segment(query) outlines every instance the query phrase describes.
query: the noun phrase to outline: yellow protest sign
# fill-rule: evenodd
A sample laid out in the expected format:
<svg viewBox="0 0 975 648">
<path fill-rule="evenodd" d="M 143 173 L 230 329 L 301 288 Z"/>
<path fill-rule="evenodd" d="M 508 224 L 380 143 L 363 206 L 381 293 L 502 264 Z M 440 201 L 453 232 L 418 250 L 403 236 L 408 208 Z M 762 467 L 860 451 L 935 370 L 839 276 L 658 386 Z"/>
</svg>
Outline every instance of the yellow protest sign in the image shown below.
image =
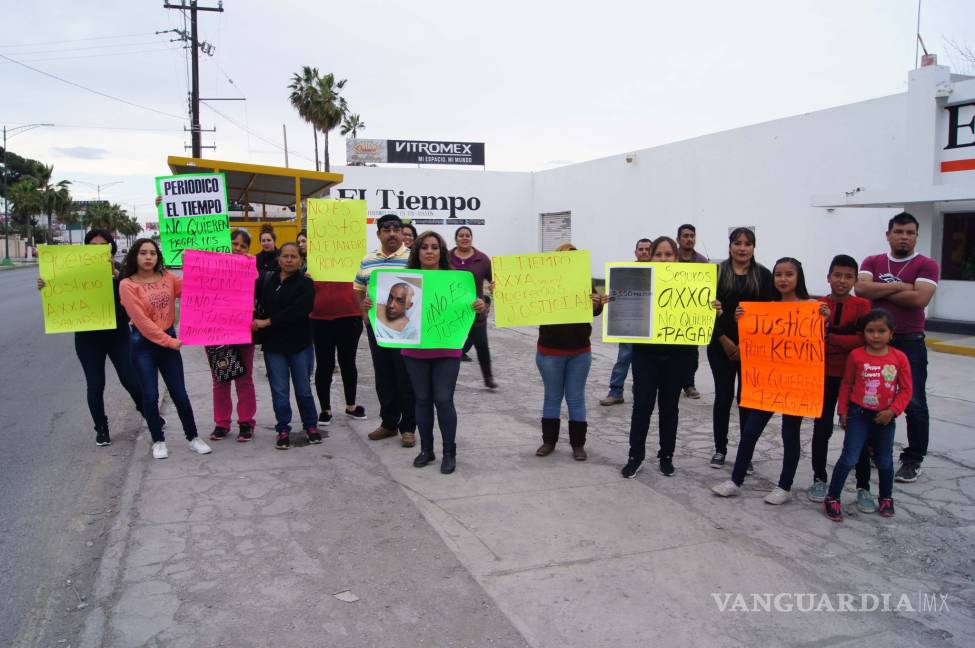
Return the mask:
<svg viewBox="0 0 975 648">
<path fill-rule="evenodd" d="M 308 199 L 307 203 L 308 271 L 315 281 L 352 282 L 367 251 L 366 236 L 367 213 L 365 200 Z"/>
<path fill-rule="evenodd" d="M 742 302 L 743 316 L 738 320 L 739 350 L 741 361 L 741 406 L 761 410 L 814 418 L 822 413 L 824 377 L 824 321 L 819 311 L 819 303 L 812 301 L 800 302 Z"/>
<path fill-rule="evenodd" d="M 38 245 L 40 278 L 44 280 L 46 286 L 41 290 L 46 334 L 56 333 L 114 329 L 116 325 L 113 279 L 109 245 Z"/>
<path fill-rule="evenodd" d="M 590 323 L 593 317 L 591 296 L 592 285 L 589 251 L 567 251 L 560 252 L 508 255 L 492 257 L 492 272 L 495 284 L 493 295 L 496 324 L 498 328 L 549 324 Z"/>
<path fill-rule="evenodd" d="M 717 265 L 705 263 L 626 262 L 628 263 L 606 263 L 606 290 L 611 299 L 604 310 L 602 326 L 603 341 L 613 343 L 707 345 L 710 341 L 716 316 L 710 302 L 715 299 L 717 280 Z"/>
</svg>

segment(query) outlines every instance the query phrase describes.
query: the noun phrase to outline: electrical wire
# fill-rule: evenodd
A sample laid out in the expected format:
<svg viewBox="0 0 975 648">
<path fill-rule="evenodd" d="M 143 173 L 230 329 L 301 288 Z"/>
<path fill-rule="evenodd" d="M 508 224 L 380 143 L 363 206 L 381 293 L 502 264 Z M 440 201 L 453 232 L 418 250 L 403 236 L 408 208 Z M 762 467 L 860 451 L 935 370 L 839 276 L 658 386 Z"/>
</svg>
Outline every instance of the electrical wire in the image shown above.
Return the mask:
<svg viewBox="0 0 975 648">
<path fill-rule="evenodd" d="M 0 58 L 5 59 L 20 66 L 35 72 L 81 89 L 96 95 L 100 96 L 141 109 L 179 120 L 185 122 L 185 117 L 177 115 L 146 106 L 141 105 L 88 87 L 44 71 L 17 60 L 13 59 L 6 55 L 0 53 Z"/>
<path fill-rule="evenodd" d="M 98 40 L 119 39 L 138 37 L 152 35 L 156 34 L 153 31 L 146 33 L 141 33 L 107 36 L 99 36 L 76 39 L 66 39 L 51 41 L 34 42 L 30 43 L 9 44 L 0 45 L 0 48 L 29 47 L 43 45 L 70 43 Z"/>
<path fill-rule="evenodd" d="M 227 115 L 215 108 L 207 102 L 201 100 L 201 104 L 206 106 L 211 110 L 239 129 L 268 144 L 276 148 L 281 151 L 285 150 L 282 145 L 271 139 L 251 131 L 246 127 Z M 288 151 L 289 155 L 303 159 L 310 162 L 314 162 L 314 160 L 308 157 L 295 152 L 290 149 Z"/>
<path fill-rule="evenodd" d="M 83 59 L 112 56 L 117 56 L 121 54 L 129 55 L 156 52 L 174 51 L 182 48 L 179 47 L 165 47 L 161 48 L 154 48 L 132 51 L 106 53 L 77 56 L 32 58 L 24 60 L 22 62 L 39 62 Z M 0 65 L 9 65 L 14 61 L 3 61 Z"/>
<path fill-rule="evenodd" d="M 74 51 L 84 51 L 97 49 L 118 48 L 141 46 L 151 44 L 160 44 L 159 38 L 131 43 L 120 43 L 80 47 L 73 47 L 31 51 L 9 52 L 19 57 L 40 54 L 44 54 L 57 53 L 62 54 Z"/>
</svg>

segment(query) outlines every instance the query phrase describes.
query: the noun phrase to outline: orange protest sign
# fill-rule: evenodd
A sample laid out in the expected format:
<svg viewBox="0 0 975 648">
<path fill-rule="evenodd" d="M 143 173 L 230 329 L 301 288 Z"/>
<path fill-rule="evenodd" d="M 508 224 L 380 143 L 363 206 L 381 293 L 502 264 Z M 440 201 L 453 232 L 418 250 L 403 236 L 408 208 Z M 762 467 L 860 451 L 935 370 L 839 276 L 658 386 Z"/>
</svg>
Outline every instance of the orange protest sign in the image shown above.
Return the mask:
<svg viewBox="0 0 975 648">
<path fill-rule="evenodd" d="M 739 347 L 742 369 L 741 386 L 741 406 L 761 410 L 805 417 L 818 417 L 822 410 L 824 379 L 824 328 L 818 302 L 742 302 L 744 314 L 738 321 Z"/>
</svg>

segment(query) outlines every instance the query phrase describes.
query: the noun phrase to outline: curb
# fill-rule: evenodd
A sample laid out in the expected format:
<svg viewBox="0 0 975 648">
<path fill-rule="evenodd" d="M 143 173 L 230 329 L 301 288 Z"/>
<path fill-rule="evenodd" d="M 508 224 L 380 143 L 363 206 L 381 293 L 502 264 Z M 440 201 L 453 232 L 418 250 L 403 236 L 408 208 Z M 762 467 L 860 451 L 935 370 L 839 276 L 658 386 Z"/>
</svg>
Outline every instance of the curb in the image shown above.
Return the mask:
<svg viewBox="0 0 975 648">
<path fill-rule="evenodd" d="M 934 338 L 926 338 L 926 346 L 932 350 L 937 352 L 970 357 L 975 357 L 975 346 L 967 346 L 940 341 Z M 964 339 L 970 339 L 975 341 L 975 338 L 961 338 Z"/>
</svg>

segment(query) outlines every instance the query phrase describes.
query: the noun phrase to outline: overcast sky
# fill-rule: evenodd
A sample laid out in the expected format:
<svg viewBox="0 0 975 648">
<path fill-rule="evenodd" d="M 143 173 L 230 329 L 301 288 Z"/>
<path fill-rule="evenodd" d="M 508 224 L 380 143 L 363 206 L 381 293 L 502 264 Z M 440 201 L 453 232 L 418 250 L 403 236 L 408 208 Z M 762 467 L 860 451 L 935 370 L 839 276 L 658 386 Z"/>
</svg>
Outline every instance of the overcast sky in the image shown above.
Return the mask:
<svg viewBox="0 0 975 648">
<path fill-rule="evenodd" d="M 247 102 L 220 102 L 201 108 L 206 144 L 217 143 L 216 152 L 204 150 L 204 157 L 284 166 L 282 123 L 287 126 L 291 165 L 314 169 L 313 134 L 289 105 L 287 88 L 291 75 L 307 64 L 349 80 L 344 95 L 367 126 L 360 137 L 482 141 L 490 170 L 537 170 L 652 146 L 745 125 L 906 91 L 907 72 L 914 66 L 917 0 L 766 1 L 762 0 L 643 1 L 497 0 L 490 2 L 359 0 L 349 3 L 284 0 L 226 0 L 223 13 L 200 13 L 200 38 L 214 45 L 214 56 L 201 56 L 202 97 L 247 97 Z M 99 96 L 0 58 L 0 124 L 55 123 L 9 140 L 11 151 L 55 165 L 55 178 L 74 180 L 76 199 L 93 198 L 97 190 L 81 182 L 108 184 L 101 194 L 147 221 L 152 214 L 153 176 L 167 173 L 166 156 L 183 153 L 187 87 L 185 52 L 158 31 L 184 27 L 181 11 L 164 9 L 162 0 L 40 0 L 5 4 L 0 53 L 42 71 L 157 112 Z M 975 2 L 968 0 L 923 0 L 920 29 L 928 49 L 955 70 L 965 71 L 947 41 L 975 45 Z M 330 139 L 333 165 L 344 163 L 344 139 L 335 131 Z"/>
</svg>

